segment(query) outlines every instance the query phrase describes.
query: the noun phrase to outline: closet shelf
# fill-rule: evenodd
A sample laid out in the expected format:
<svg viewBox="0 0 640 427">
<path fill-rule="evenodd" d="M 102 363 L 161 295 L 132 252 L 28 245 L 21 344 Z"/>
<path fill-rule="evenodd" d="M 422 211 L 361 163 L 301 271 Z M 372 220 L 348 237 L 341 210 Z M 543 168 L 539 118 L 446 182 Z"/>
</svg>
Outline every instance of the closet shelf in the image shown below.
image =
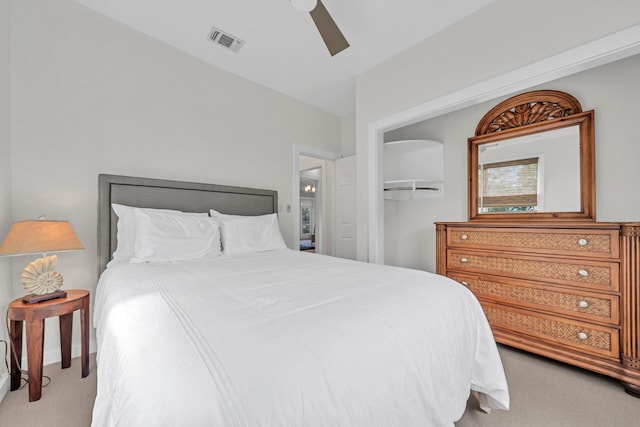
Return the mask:
<svg viewBox="0 0 640 427">
<path fill-rule="evenodd" d="M 443 183 L 439 182 L 426 181 L 422 180 L 395 180 L 393 181 L 386 181 L 384 184 L 384 199 L 389 200 L 407 200 L 427 198 L 440 196 L 443 188 Z"/>
<path fill-rule="evenodd" d="M 384 200 L 407 200 L 442 196 L 444 176 L 444 170 L 443 143 L 436 141 L 419 139 L 385 142 L 384 147 Z"/>
<path fill-rule="evenodd" d="M 384 188 L 384 191 L 411 191 L 426 190 L 439 192 L 441 190 L 437 187 L 417 187 L 413 188 L 401 187 L 392 187 L 390 188 Z"/>
</svg>

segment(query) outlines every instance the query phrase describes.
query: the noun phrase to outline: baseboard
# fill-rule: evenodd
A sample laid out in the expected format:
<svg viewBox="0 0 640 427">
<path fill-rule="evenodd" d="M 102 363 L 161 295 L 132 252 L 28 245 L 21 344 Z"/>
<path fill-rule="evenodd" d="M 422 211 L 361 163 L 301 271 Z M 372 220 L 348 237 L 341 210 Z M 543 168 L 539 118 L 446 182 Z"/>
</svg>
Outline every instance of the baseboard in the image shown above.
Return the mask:
<svg viewBox="0 0 640 427">
<path fill-rule="evenodd" d="M 43 355 L 43 364 L 44 366 L 55 363 L 59 363 L 61 360 L 61 354 L 59 348 L 54 350 L 45 351 Z M 72 345 L 71 357 L 76 358 L 81 356 L 81 345 L 79 344 Z M 97 346 L 95 341 L 90 340 L 89 347 L 89 353 L 95 353 Z M 27 366 L 26 358 L 23 356 L 23 366 Z"/>
<path fill-rule="evenodd" d="M 0 376 L 0 403 L 2 402 L 5 396 L 6 396 L 10 389 L 10 376 L 6 373 L 1 373 Z"/>
<path fill-rule="evenodd" d="M 61 354 L 59 348 L 53 348 L 55 349 L 45 350 L 43 354 L 43 366 L 61 362 Z M 76 358 L 81 356 L 81 344 L 73 344 L 71 351 L 71 357 Z M 90 340 L 89 347 L 89 354 L 95 353 L 97 349 L 97 345 L 95 341 Z M 26 368 L 28 365 L 26 350 L 27 349 L 23 349 L 22 360 L 22 366 Z"/>
</svg>

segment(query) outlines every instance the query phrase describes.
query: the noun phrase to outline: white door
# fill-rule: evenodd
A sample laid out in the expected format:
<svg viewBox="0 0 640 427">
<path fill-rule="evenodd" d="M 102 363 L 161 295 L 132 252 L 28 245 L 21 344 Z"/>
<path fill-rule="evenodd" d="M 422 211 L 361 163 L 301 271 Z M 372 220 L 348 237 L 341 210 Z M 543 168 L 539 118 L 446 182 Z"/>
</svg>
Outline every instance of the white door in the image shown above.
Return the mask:
<svg viewBox="0 0 640 427">
<path fill-rule="evenodd" d="M 356 236 L 356 211 L 357 207 L 356 194 L 356 156 L 354 155 L 335 160 L 335 173 L 336 177 L 335 184 L 335 219 L 336 233 L 335 248 L 336 246 L 335 256 L 350 259 L 356 259 L 357 255 Z"/>
</svg>

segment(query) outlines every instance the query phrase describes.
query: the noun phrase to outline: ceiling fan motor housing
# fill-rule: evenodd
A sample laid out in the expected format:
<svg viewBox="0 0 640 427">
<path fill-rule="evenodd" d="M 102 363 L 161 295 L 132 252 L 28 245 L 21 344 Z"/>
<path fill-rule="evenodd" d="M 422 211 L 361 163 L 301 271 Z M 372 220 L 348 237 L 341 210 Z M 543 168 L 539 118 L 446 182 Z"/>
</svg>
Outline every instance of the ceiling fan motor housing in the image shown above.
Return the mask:
<svg viewBox="0 0 640 427">
<path fill-rule="evenodd" d="M 291 5 L 297 10 L 303 12 L 310 12 L 315 8 L 317 4 L 317 0 L 290 0 Z"/>
</svg>

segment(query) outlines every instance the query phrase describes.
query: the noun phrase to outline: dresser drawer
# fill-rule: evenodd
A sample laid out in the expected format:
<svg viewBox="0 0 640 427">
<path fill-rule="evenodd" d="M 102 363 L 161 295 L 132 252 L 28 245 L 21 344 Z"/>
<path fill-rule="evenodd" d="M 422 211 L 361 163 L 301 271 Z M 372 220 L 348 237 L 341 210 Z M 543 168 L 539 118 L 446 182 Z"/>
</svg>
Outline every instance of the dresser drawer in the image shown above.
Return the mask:
<svg viewBox="0 0 640 427">
<path fill-rule="evenodd" d="M 557 287 L 540 285 L 524 281 L 506 280 L 502 278 L 486 276 L 481 277 L 461 274 L 449 274 L 449 277 L 466 286 L 479 298 L 509 305 L 520 306 L 576 318 L 591 321 L 615 325 L 619 324 L 619 296 L 602 294 L 586 291 L 576 291 Z"/>
<path fill-rule="evenodd" d="M 619 287 L 619 263 L 611 262 L 587 260 L 583 261 L 579 260 L 534 257 L 512 254 L 504 254 L 487 252 L 455 250 L 447 250 L 447 269 L 488 274 L 498 276 L 507 276 L 516 278 L 546 282 L 617 292 Z"/>
<path fill-rule="evenodd" d="M 463 247 L 483 249 L 506 250 L 518 252 L 548 254 L 567 256 L 583 256 L 599 258 L 619 258 L 619 234 L 617 230 L 562 229 L 558 230 L 526 228 L 519 229 L 501 228 L 482 228 L 448 227 L 447 232 L 447 245 L 451 247 Z"/>
<path fill-rule="evenodd" d="M 542 314 L 499 305 L 484 301 L 480 301 L 485 313 L 492 327 L 496 327 L 507 330 L 575 348 L 585 352 L 619 359 L 619 332 L 617 328 L 596 325 L 584 322 L 573 321 Z"/>
</svg>

